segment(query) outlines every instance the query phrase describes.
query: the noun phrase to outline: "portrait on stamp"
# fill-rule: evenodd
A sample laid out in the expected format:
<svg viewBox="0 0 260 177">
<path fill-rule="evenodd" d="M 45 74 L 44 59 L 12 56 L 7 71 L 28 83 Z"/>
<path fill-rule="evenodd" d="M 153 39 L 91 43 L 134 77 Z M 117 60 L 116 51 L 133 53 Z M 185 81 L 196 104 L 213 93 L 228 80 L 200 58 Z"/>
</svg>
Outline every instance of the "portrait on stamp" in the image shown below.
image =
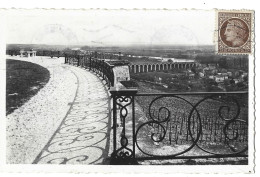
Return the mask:
<svg viewBox="0 0 260 177">
<path fill-rule="evenodd" d="M 252 27 L 252 13 L 245 13 L 223 12 L 218 12 L 218 44 L 218 48 L 217 52 L 220 53 L 235 53 L 240 54 L 251 53 L 252 51 L 251 37 Z"/>
<path fill-rule="evenodd" d="M 222 40 L 227 46 L 232 47 L 240 47 L 245 44 L 248 39 L 249 35 L 249 29 L 246 23 L 240 19 L 232 18 L 223 23 L 222 28 L 221 38 Z M 224 30 L 224 34 L 223 36 L 223 32 Z"/>
</svg>

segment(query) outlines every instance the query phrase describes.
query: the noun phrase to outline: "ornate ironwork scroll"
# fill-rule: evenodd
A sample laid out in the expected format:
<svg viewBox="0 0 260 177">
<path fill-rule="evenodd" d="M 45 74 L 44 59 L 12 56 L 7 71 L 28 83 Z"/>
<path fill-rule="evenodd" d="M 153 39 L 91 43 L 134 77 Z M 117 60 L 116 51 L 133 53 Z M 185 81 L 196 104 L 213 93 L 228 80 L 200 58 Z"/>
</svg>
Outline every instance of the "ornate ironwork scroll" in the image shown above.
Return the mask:
<svg viewBox="0 0 260 177">
<path fill-rule="evenodd" d="M 248 137 L 248 125 L 247 121 L 248 117 L 247 99 L 247 93 L 239 92 L 233 93 L 210 93 L 166 94 L 137 94 L 137 99 L 146 114 L 146 119 L 141 122 L 137 127 L 136 135 L 136 145 L 140 153 L 141 159 L 162 159 L 179 158 L 183 159 L 196 158 L 241 157 L 247 157 Z"/>
<path fill-rule="evenodd" d="M 136 164 L 135 157 L 135 138 L 132 136 L 135 131 L 134 102 L 134 95 L 135 95 L 137 91 L 136 90 L 126 91 L 122 90 L 118 91 L 114 88 L 109 91 L 112 95 L 113 103 L 113 152 L 111 156 L 111 164 L 123 165 L 126 164 Z M 132 148 L 130 148 L 129 142 L 129 138 L 126 134 L 126 119 L 131 116 L 129 116 L 131 111 L 132 117 L 132 134 L 130 134 L 130 139 L 131 137 L 133 142 L 132 144 Z M 119 122 L 122 129 L 119 133 L 117 130 L 118 130 Z M 118 145 L 117 138 L 119 135 L 119 146 L 117 149 L 117 143 Z M 132 110 L 130 109 L 132 106 Z"/>
<path fill-rule="evenodd" d="M 200 116 L 197 110 L 194 109 L 195 112 L 186 119 L 185 125 L 182 124 L 185 130 L 185 133 L 182 135 L 187 141 L 182 148 L 176 147 L 172 147 L 173 151 L 171 154 L 168 151 L 164 156 L 162 151 L 160 152 L 160 143 L 167 139 L 167 135 L 169 131 L 173 131 L 172 128 L 173 127 L 177 129 L 180 128 L 172 124 L 179 124 L 173 120 L 176 118 L 174 113 L 180 111 L 179 109 L 185 105 L 184 109 L 188 109 L 184 111 L 187 112 L 193 108 L 193 104 L 187 100 L 179 96 L 175 95 L 163 95 L 157 97 L 150 102 L 148 109 L 148 113 L 149 119 L 140 124 L 137 128 L 136 135 L 136 145 L 139 150 L 144 154 L 150 156 L 160 158 L 169 158 L 177 156 L 185 153 L 192 149 L 196 144 L 199 139 L 201 132 L 202 127 L 201 122 Z M 144 148 L 139 145 L 139 140 L 145 141 L 149 141 L 147 137 L 150 137 L 151 142 L 151 146 Z M 144 132 L 149 132 L 150 136 L 146 136 L 146 139 L 141 137 Z M 193 132 L 193 140 L 188 139 L 187 136 Z M 194 132 L 188 127 L 196 127 L 196 131 Z M 174 104 L 178 103 L 179 106 Z M 154 146 L 156 148 L 150 148 Z M 196 119 L 196 121 L 192 120 Z M 183 114 L 179 115 L 182 116 Z"/>
<path fill-rule="evenodd" d="M 66 55 L 65 62 L 71 64 L 87 68 L 95 72 L 107 82 L 109 87 L 113 102 L 113 152 L 111 158 L 111 164 L 135 164 L 137 159 L 182 159 L 205 158 L 247 157 L 248 146 L 248 92 L 216 92 L 163 94 L 137 94 L 137 90 L 125 89 L 127 90 L 116 90 L 113 88 L 114 78 L 113 68 L 116 64 L 116 61 L 110 61 L 104 60 L 102 55 L 95 53 L 95 55 L 90 55 L 77 57 L 72 55 Z M 140 117 L 136 112 L 137 108 L 134 103 L 138 103 L 141 110 L 144 115 Z M 130 122 L 132 133 L 129 133 L 127 126 Z M 119 123 L 122 127 L 117 127 Z"/>
</svg>

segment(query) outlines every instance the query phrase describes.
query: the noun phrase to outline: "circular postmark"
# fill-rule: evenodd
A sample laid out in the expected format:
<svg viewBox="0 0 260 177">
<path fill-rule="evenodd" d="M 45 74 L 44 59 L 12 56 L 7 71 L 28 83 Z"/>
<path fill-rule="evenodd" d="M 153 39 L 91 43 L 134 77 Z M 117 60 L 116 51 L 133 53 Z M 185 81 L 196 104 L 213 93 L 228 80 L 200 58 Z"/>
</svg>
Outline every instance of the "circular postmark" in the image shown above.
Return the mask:
<svg viewBox="0 0 260 177">
<path fill-rule="evenodd" d="M 45 25 L 37 28 L 36 32 L 32 35 L 32 43 L 41 44 L 49 44 L 54 45 L 61 44 L 65 45 L 74 44 L 78 44 L 78 40 L 77 35 L 74 34 L 71 29 L 61 24 L 47 24 Z"/>
<path fill-rule="evenodd" d="M 175 45 L 179 45 L 188 44 L 196 46 L 199 45 L 199 41 L 197 37 L 193 32 L 191 29 L 181 25 L 177 25 L 173 26 L 164 26 L 155 31 L 155 33 L 151 36 L 150 41 L 151 44 L 162 44 Z"/>
<path fill-rule="evenodd" d="M 231 18 L 223 22 L 219 31 L 219 35 L 221 40 L 226 46 L 234 48 L 237 48 L 242 46 L 248 41 L 249 37 L 249 28 L 247 24 L 242 20 L 238 18 Z"/>
</svg>

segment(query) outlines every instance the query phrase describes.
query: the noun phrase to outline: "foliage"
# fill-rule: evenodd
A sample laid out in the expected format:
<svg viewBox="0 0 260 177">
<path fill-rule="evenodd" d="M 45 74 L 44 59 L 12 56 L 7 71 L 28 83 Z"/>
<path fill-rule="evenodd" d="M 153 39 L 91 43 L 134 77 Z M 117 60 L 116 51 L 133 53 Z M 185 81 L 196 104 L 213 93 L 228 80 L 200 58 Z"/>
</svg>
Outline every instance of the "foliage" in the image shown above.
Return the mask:
<svg viewBox="0 0 260 177">
<path fill-rule="evenodd" d="M 201 55 L 197 55 L 195 59 L 202 64 L 209 64 L 218 63 L 218 62 L 220 58 L 220 56 L 212 54 L 199 54 Z"/>
<path fill-rule="evenodd" d="M 218 63 L 219 63 L 219 67 L 222 68 L 228 68 L 227 63 L 227 59 L 223 57 L 223 58 L 220 59 Z"/>
<path fill-rule="evenodd" d="M 39 65 L 28 62 L 23 61 L 9 60 L 8 58 L 7 62 L 6 85 L 6 114 L 9 114 L 18 107 L 20 106 L 33 96 L 49 81 L 50 75 L 49 71 L 45 68 Z"/>
<path fill-rule="evenodd" d="M 156 88 L 163 91 L 168 92 L 179 91 L 177 92 L 190 91 L 204 91 L 204 82 L 200 79 L 189 79 L 186 75 L 182 73 L 162 72 L 151 72 L 149 73 L 143 73 L 133 74 L 132 73 L 131 78 L 137 80 L 137 81 L 153 83 Z M 164 88 L 162 84 L 166 84 L 169 88 Z"/>
</svg>

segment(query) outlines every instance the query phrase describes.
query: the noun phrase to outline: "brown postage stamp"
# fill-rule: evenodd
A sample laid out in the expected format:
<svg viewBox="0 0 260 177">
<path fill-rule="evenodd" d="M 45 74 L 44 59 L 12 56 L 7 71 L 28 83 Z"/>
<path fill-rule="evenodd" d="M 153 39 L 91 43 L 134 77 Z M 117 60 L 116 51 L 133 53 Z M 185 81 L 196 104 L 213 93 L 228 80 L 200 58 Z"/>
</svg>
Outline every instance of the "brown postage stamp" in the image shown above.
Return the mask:
<svg viewBox="0 0 260 177">
<path fill-rule="evenodd" d="M 254 15 L 253 11 L 217 11 L 217 26 L 216 24 L 217 30 L 217 42 L 216 44 L 217 50 L 216 50 L 218 54 L 249 54 L 253 53 L 253 46 L 254 46 L 253 42 L 254 22 L 253 24 Z"/>
</svg>

